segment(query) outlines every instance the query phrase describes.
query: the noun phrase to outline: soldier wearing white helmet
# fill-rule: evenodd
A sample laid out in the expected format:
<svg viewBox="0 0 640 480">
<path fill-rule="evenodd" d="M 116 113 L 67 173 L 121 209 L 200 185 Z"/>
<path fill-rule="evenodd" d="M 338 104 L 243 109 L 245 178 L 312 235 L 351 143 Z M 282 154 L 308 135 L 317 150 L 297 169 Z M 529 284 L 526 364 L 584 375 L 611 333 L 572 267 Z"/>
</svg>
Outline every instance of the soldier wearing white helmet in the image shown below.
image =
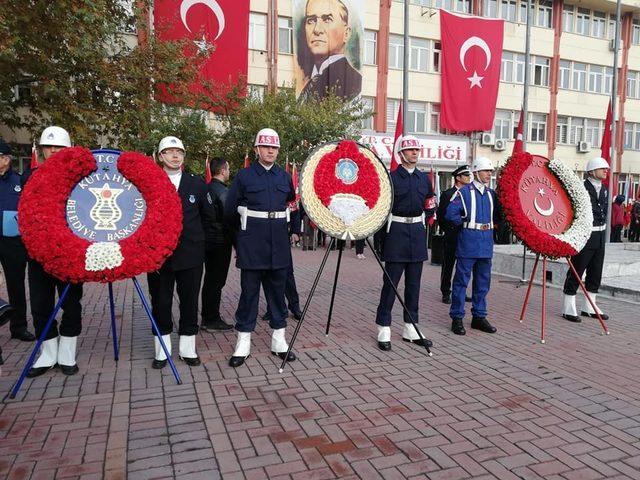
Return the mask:
<svg viewBox="0 0 640 480">
<path fill-rule="evenodd" d="M 485 157 L 477 157 L 471 165 L 475 177 L 472 183 L 462 186 L 454 196 L 446 211 L 445 217 L 448 222 L 460 228 L 456 250 L 456 268 L 453 281 L 450 312 L 452 323 L 451 329 L 454 334 L 465 335 L 466 331 L 463 324 L 465 313 L 465 299 L 467 286 L 472 274 L 474 278 L 472 285 L 472 318 L 471 327 L 487 333 L 494 333 L 498 330 L 487 321 L 487 308 L 486 297 L 490 289 L 492 256 L 494 240 L 493 236 L 494 224 L 499 216 L 498 211 L 499 207 L 497 195 L 489 186 L 494 168 L 491 160 Z"/>
<path fill-rule="evenodd" d="M 182 203 L 183 215 L 183 223 L 182 232 L 176 248 L 159 270 L 148 274 L 148 281 L 153 313 L 165 344 L 171 354 L 172 310 L 174 287 L 177 291 L 180 305 L 179 333 L 179 358 L 190 366 L 199 366 L 201 362 L 196 352 L 196 336 L 198 332 L 198 301 L 205 254 L 205 231 L 213 218 L 212 200 L 201 177 L 182 171 L 186 153 L 182 140 L 174 136 L 167 136 L 160 141 L 158 147 L 159 159 L 165 172 L 176 189 Z M 152 368 L 161 369 L 167 365 L 167 359 L 158 338 L 154 336 L 155 352 Z"/>
<path fill-rule="evenodd" d="M 236 238 L 237 266 L 241 271 L 241 293 L 235 316 L 236 321 L 235 328 L 238 334 L 236 347 L 229 361 L 229 365 L 236 368 L 242 365 L 250 353 L 252 333 L 256 327 L 260 290 L 262 284 L 270 315 L 269 324 L 272 329 L 271 353 L 291 362 L 296 359 L 294 352 L 287 356 L 288 345 L 285 338 L 287 308 L 285 301 L 285 288 L 288 270 L 292 264 L 288 226 L 288 215 L 287 204 L 296 198 L 291 176 L 275 163 L 279 152 L 280 144 L 279 135 L 272 129 L 266 128 L 259 131 L 255 138 L 254 148 L 258 161 L 239 171 L 233 181 L 228 193 L 225 205 L 225 222 L 234 230 L 238 231 Z"/>
<path fill-rule="evenodd" d="M 599 156 L 588 160 L 585 168 L 589 177 L 584 181 L 584 185 L 590 197 L 594 219 L 591 234 L 585 246 L 576 256 L 572 257 L 572 262 L 580 278 L 586 270 L 585 287 L 594 304 L 596 304 L 596 297 L 600 286 L 605 252 L 605 246 L 606 240 L 605 236 L 607 212 L 609 205 L 609 197 L 607 187 L 602 183 L 607 177 L 609 166 L 607 161 Z M 572 322 L 581 322 L 576 305 L 576 295 L 579 285 L 570 268 L 567 272 L 563 290 L 564 294 L 563 318 Z M 589 301 L 585 298 L 581 312 L 582 316 L 598 318 Z M 608 315 L 603 314 L 597 306 L 596 307 L 604 320 L 608 319 Z"/>
<path fill-rule="evenodd" d="M 45 373 L 57 364 L 64 375 L 73 375 L 79 371 L 76 360 L 77 339 L 82 329 L 82 309 L 81 302 L 83 290 L 82 284 L 71 284 L 62 307 L 63 313 L 59 328 L 55 320 L 42 345 L 40 355 L 28 373 L 27 377 L 35 377 Z M 32 259 L 28 259 L 28 266 L 31 310 L 37 337 L 41 334 L 54 307 L 56 290 L 61 293 L 66 284 L 45 272 L 41 265 Z M 39 145 L 45 162 L 54 154 L 65 148 L 71 147 L 71 142 L 69 134 L 65 129 L 57 126 L 49 126 L 41 133 Z M 28 181 L 31 172 L 29 170 L 24 176 L 24 184 Z"/>
</svg>

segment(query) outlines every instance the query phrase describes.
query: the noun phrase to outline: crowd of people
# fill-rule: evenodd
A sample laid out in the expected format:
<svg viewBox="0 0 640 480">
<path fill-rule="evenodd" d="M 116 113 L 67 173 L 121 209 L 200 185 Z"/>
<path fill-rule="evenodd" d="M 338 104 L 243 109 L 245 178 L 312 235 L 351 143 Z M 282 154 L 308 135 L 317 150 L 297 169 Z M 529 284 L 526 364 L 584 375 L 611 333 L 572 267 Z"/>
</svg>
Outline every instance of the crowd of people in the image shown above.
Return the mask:
<svg viewBox="0 0 640 480">
<path fill-rule="evenodd" d="M 155 352 L 151 367 L 159 370 L 166 366 L 174 327 L 172 304 L 174 289 L 179 298 L 178 337 L 178 357 L 192 368 L 201 364 L 195 340 L 199 331 L 218 332 L 236 329 L 236 344 L 228 363 L 233 368 L 241 367 L 249 355 L 256 326 L 261 288 L 268 308 L 263 318 L 271 329 L 271 354 L 290 362 L 297 359 L 286 340 L 287 320 L 291 314 L 298 321 L 302 316 L 290 248 L 302 240 L 302 250 L 313 249 L 321 238 L 316 237 L 318 231 L 297 202 L 291 176 L 277 164 L 281 141 L 277 132 L 266 127 L 257 133 L 254 143 L 255 162 L 239 171 L 229 186 L 229 162 L 219 157 L 209 162 L 213 180 L 207 184 L 201 177 L 183 171 L 187 151 L 179 137 L 163 137 L 158 146 L 158 162 L 178 193 L 182 204 L 183 224 L 177 247 L 158 271 L 147 273 L 152 310 L 167 351 L 163 349 L 159 338 L 154 336 Z M 479 157 L 452 172 L 453 186 L 442 193 L 437 208 L 428 208 L 435 194 L 429 176 L 417 168 L 420 150 L 419 139 L 407 134 L 399 143 L 400 166 L 390 174 L 394 195 L 391 213 L 385 226 L 375 236 L 375 248 L 385 266 L 376 318 L 378 347 L 385 352 L 391 349 L 392 310 L 402 275 L 405 280 L 402 341 L 429 348 L 433 344 L 419 327 L 419 300 L 423 263 L 428 259 L 427 228 L 436 218 L 445 238 L 440 287 L 443 303 L 450 305 L 451 332 L 465 336 L 465 302 L 471 302 L 471 328 L 492 334 L 498 330 L 488 321 L 487 295 L 490 289 L 494 234 L 501 218 L 500 203 L 490 184 L 494 166 L 488 158 Z M 28 328 L 24 274 L 28 271 L 29 298 L 36 336 L 40 336 L 65 283 L 46 272 L 41 264 L 29 258 L 21 240 L 16 217 L 20 195 L 33 172 L 18 173 L 11 168 L 11 149 L 0 142 L 0 204 L 2 215 L 2 234 L 0 238 L 0 258 L 13 311 L 9 317 L 11 337 L 23 341 L 36 340 Z M 72 284 L 62 307 L 61 321 L 48 332 L 28 377 L 40 376 L 57 366 L 63 374 L 72 375 L 79 371 L 76 359 L 77 341 L 82 329 L 82 284 Z M 593 204 L 594 222 L 591 237 L 583 250 L 572 260 L 580 276 L 586 271 L 586 287 L 594 301 L 600 285 L 604 255 L 604 233 L 609 199 L 603 182 L 609 165 L 599 157 L 587 163 L 588 178 L 584 184 Z M 234 249 L 240 276 L 240 296 L 232 325 L 220 316 L 221 299 Z M 43 161 L 72 143 L 67 130 L 53 125 L 42 132 L 39 145 Z M 577 280 L 568 272 L 564 287 L 563 317 L 573 322 L 581 321 L 576 309 Z M 640 203 L 636 202 L 631 210 L 630 240 L 637 238 L 640 227 Z M 585 301 L 580 315 L 596 316 L 591 304 Z M 364 239 L 356 242 L 356 258 L 364 258 Z M 466 292 L 471 280 L 471 297 Z"/>
</svg>

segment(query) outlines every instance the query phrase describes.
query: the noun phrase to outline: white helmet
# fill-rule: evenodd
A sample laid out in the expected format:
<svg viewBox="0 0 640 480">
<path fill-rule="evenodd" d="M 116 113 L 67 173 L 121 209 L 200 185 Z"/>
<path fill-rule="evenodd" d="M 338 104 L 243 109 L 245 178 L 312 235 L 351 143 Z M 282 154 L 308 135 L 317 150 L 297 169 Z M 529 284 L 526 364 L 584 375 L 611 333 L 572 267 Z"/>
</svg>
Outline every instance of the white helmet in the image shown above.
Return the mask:
<svg viewBox="0 0 640 480">
<path fill-rule="evenodd" d="M 158 148 L 158 152 L 161 153 L 166 149 L 171 148 L 178 148 L 184 152 L 186 151 L 183 144 L 181 140 L 174 136 L 167 136 L 162 139 L 159 143 Z"/>
<path fill-rule="evenodd" d="M 50 146 L 71 147 L 71 143 L 69 133 L 64 129 L 60 127 L 56 126 L 52 126 L 45 128 L 41 135 L 39 145 L 42 146 Z"/>
<path fill-rule="evenodd" d="M 278 134 L 276 131 L 270 128 L 262 128 L 257 134 L 255 139 L 254 146 L 268 146 L 280 148 L 280 142 Z"/>
<path fill-rule="evenodd" d="M 609 163 L 603 158 L 601 157 L 597 157 L 589 160 L 586 165 L 586 171 L 589 172 L 598 169 L 602 168 L 609 169 L 610 167 Z"/>
<path fill-rule="evenodd" d="M 474 161 L 472 165 L 472 171 L 474 172 L 486 170 L 494 171 L 494 167 L 492 162 L 489 158 L 483 157 L 477 157 Z"/>
<path fill-rule="evenodd" d="M 398 152 L 402 152 L 403 150 L 412 149 L 420 149 L 421 145 L 419 140 L 415 136 L 409 135 L 401 137 L 398 148 Z"/>
</svg>

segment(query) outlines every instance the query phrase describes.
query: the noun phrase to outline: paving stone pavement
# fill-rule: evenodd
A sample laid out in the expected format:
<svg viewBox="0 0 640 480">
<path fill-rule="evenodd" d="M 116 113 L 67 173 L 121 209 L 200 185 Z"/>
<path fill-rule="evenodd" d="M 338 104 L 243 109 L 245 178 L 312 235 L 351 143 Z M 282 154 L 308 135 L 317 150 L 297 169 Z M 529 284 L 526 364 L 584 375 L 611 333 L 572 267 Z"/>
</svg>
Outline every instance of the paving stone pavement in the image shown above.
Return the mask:
<svg viewBox="0 0 640 480">
<path fill-rule="evenodd" d="M 596 319 L 574 325 L 559 318 L 561 290 L 548 289 L 547 344 L 540 344 L 540 287 L 533 287 L 533 303 L 523 325 L 517 320 L 525 290 L 509 280 L 495 276 L 489 299 L 491 320 L 499 332 L 492 336 L 469 329 L 466 337 L 457 337 L 449 331 L 450 322 L 438 290 L 439 268 L 425 263 L 421 296 L 421 324 L 434 343 L 434 357 L 401 340 L 401 308 L 395 307 L 391 353 L 376 348 L 374 319 L 382 276 L 369 251 L 365 261 L 345 252 L 330 335 L 324 334 L 336 258 L 332 253 L 294 348 L 300 357 L 279 374 L 276 358 L 269 353 L 270 331 L 261 320 L 253 338 L 252 355 L 237 371 L 226 365 L 235 343 L 235 333 L 200 333 L 197 342 L 203 366 L 190 369 L 173 354 L 184 383 L 177 386 L 168 367 L 159 372 L 150 368 L 154 348 L 148 322 L 130 281 L 114 285 L 121 340 L 121 358 L 113 361 L 106 285 L 85 285 L 84 328 L 79 344 L 79 374 L 68 378 L 54 371 L 35 379 L 27 379 L 18 398 L 0 405 L 0 477 L 14 479 L 151 479 L 160 478 L 199 479 L 393 479 L 534 478 L 557 479 L 640 478 L 640 341 L 638 305 L 601 298 L 601 306 L 611 314 L 610 336 L 603 336 Z M 8 391 L 33 345 L 10 340 L 7 328 L 0 337 L 5 360 L 0 379 L 0 391 Z M 294 252 L 298 288 L 304 300 L 308 294 L 324 251 Z M 239 293 L 239 273 L 233 267 L 223 297 L 223 316 L 232 319 Z M 297 322 L 291 320 L 286 337 L 290 338 Z"/>
</svg>

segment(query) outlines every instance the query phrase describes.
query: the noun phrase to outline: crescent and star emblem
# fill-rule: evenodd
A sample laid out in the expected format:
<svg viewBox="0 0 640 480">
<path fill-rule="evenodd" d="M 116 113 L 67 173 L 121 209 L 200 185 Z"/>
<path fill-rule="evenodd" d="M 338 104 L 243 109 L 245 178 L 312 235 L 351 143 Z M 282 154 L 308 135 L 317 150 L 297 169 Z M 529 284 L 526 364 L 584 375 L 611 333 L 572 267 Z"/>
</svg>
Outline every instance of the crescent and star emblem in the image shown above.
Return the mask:
<svg viewBox="0 0 640 480">
<path fill-rule="evenodd" d="M 460 49 L 459 56 L 460 62 L 465 72 L 467 71 L 465 60 L 468 50 L 475 46 L 481 48 L 485 55 L 486 61 L 485 70 L 488 69 L 491 62 L 491 51 L 486 41 L 481 38 L 476 36 L 471 36 L 462 45 Z M 479 76 L 476 70 L 474 70 L 473 75 L 467 78 L 470 82 L 470 89 L 476 86 L 482 88 L 481 82 L 485 77 Z"/>
<path fill-rule="evenodd" d="M 187 23 L 187 15 L 190 8 L 198 4 L 202 4 L 209 8 L 217 19 L 219 25 L 219 29 L 214 41 L 218 39 L 222 34 L 225 28 L 225 18 L 224 13 L 218 2 L 215 0 L 183 0 L 180 6 L 180 12 L 181 20 L 186 29 L 191 33 L 193 33 Z M 202 40 L 194 41 L 194 43 L 201 53 L 207 53 L 212 47 L 212 45 L 208 43 L 203 34 Z"/>
<path fill-rule="evenodd" d="M 537 212 L 541 215 L 545 217 L 548 217 L 552 215 L 554 211 L 554 206 L 553 201 L 549 197 L 549 202 L 550 206 L 546 209 L 542 209 L 539 205 L 537 201 L 538 200 L 537 195 L 534 201 L 534 206 Z M 539 196 L 543 197 L 545 196 L 545 192 L 543 188 L 540 188 L 538 191 Z"/>
</svg>

